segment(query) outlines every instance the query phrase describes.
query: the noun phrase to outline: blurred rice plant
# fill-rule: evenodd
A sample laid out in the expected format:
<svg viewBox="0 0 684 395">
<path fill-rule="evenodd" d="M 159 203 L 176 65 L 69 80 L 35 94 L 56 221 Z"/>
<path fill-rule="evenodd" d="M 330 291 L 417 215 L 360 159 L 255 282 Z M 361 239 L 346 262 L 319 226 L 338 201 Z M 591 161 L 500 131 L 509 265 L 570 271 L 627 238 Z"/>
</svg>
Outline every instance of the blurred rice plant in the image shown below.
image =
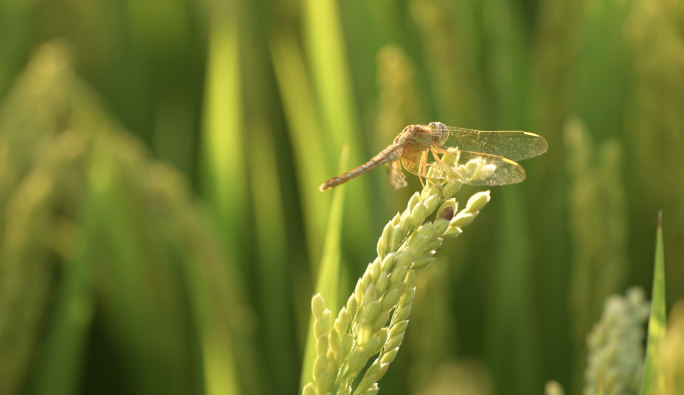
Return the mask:
<svg viewBox="0 0 684 395">
<path fill-rule="evenodd" d="M 422 107 L 419 90 L 414 77 L 415 66 L 410 58 L 405 53 L 401 47 L 395 44 L 388 44 L 378 51 L 376 61 L 378 70 L 377 75 L 378 94 L 375 124 L 375 138 L 374 147 L 379 150 L 385 148 L 398 135 L 397 130 L 401 131 L 407 125 L 419 123 L 425 118 Z"/>
<path fill-rule="evenodd" d="M 674 223 L 684 223 L 684 210 L 680 203 L 684 197 L 684 186 L 679 180 L 684 179 L 684 163 L 681 159 L 684 151 L 684 92 L 684 8 L 680 2 L 662 1 L 654 2 L 635 0 L 625 26 L 625 35 L 631 50 L 635 53 L 634 94 L 626 109 L 627 154 L 630 159 L 623 170 L 629 177 L 634 196 L 631 206 L 639 222 L 650 223 L 655 213 L 661 209 Z M 679 256 L 684 253 L 684 247 L 678 241 L 684 237 L 684 229 L 678 226 L 668 228 L 668 232 L 664 235 L 670 256 Z M 684 278 L 684 268 L 680 265 L 673 265 L 668 273 L 668 281 L 679 284 Z M 630 248 L 630 254 L 640 261 L 650 259 L 649 250 Z M 650 227 L 636 229 L 633 238 L 649 238 Z M 668 300 L 677 300 L 682 294 L 670 285 L 668 289 Z M 640 268 L 635 275 L 639 276 L 649 272 L 647 268 Z"/>
<path fill-rule="evenodd" d="M 649 314 L 650 306 L 642 289 L 636 287 L 628 290 L 625 296 L 617 295 L 612 295 L 606 298 L 600 321 L 595 324 L 591 332 L 587 337 L 588 359 L 585 375 L 584 395 L 609 394 L 637 394 L 641 385 L 644 357 L 644 349 L 643 345 L 645 334 L 644 325 Z"/>
<path fill-rule="evenodd" d="M 446 259 L 438 259 L 431 267 L 429 271 L 425 271 L 416 281 L 416 297 L 414 303 L 412 322 L 413 326 L 407 335 L 408 350 L 411 354 L 413 361 L 410 372 L 409 384 L 420 393 L 422 388 L 424 392 L 442 380 L 438 377 L 449 376 L 444 372 L 440 374 L 437 370 L 460 372 L 463 376 L 470 368 L 486 370 L 486 366 L 480 366 L 473 360 L 471 364 L 451 360 L 452 353 L 456 346 L 456 342 L 458 338 L 456 317 L 453 316 L 448 304 L 450 297 L 448 278 L 451 270 Z M 480 378 L 478 372 L 474 373 L 474 377 Z M 430 336 L 424 336 L 423 333 L 430 333 Z M 459 380 L 453 380 L 454 384 Z"/>
<path fill-rule="evenodd" d="M 420 123 L 425 117 L 420 92 L 417 86 L 415 73 L 416 67 L 414 63 L 398 44 L 387 44 L 379 50 L 376 56 L 377 71 L 376 82 L 378 90 L 374 131 L 374 138 L 371 147 L 378 152 L 389 145 L 403 128 L 407 125 Z M 399 208 L 409 197 L 411 187 L 388 194 L 386 188 L 377 188 L 373 190 L 379 190 L 383 199 L 393 201 Z M 375 180 L 377 184 L 384 185 L 388 183 L 385 169 L 376 171 Z M 389 216 L 393 211 L 387 210 Z"/>
<path fill-rule="evenodd" d="M 440 121 L 449 124 L 469 125 L 473 127 L 485 121 L 485 110 L 486 90 L 482 84 L 484 76 L 481 66 L 482 53 L 480 44 L 483 40 L 481 26 L 482 4 L 477 1 L 450 2 L 442 0 L 411 0 L 408 5 L 411 17 L 421 33 L 421 50 L 419 54 L 420 64 L 426 72 L 432 94 L 430 98 L 431 106 L 434 110 L 427 113 Z"/>
<path fill-rule="evenodd" d="M 110 382 L 111 393 L 167 391 L 190 392 L 292 393 L 296 384 L 310 312 L 309 302 L 319 270 L 333 197 L 315 189 L 334 174 L 343 144 L 350 142 L 349 170 L 386 146 L 406 124 L 436 121 L 480 129 L 525 129 L 543 135 L 549 141 L 549 154 L 523 164 L 529 177 L 519 186 L 491 191 L 500 195 L 461 244 L 468 247 L 444 251 L 439 274 L 428 279 L 416 307 L 405 347 L 384 379 L 383 390 L 398 394 L 432 390 L 433 368 L 468 358 L 486 361 L 492 393 L 538 393 L 546 378 L 554 378 L 571 393 L 579 393 L 583 344 L 578 325 L 606 293 L 594 287 L 584 296 L 575 279 L 577 272 L 610 272 L 600 289 L 628 282 L 648 289 L 651 277 L 653 215 L 662 208 L 671 222 L 664 240 L 673 263 L 684 257 L 683 165 L 684 137 L 684 12 L 681 2 L 668 0 L 454 0 L 257 0 L 161 1 L 7 0 L 0 3 L 0 97 L 5 109 L 15 99 L 5 94 L 36 48 L 55 37 L 66 37 L 72 45 L 77 73 L 105 98 L 110 108 L 102 123 L 86 128 L 58 126 L 38 99 L 22 106 L 39 114 L 17 120 L 22 112 L 7 109 L 0 151 L 0 233 L 15 246 L 2 252 L 32 264 L 13 264 L 4 254 L 0 266 L 22 276 L 0 278 L 0 348 L 0 384 L 14 387 L 59 371 L 60 388 L 90 393 Z M 350 283 L 376 251 L 373 237 L 419 183 L 413 176 L 405 191 L 392 191 L 381 168 L 348 184 L 340 244 L 341 290 L 348 294 Z M 567 166 L 579 156 L 563 144 L 566 120 L 580 118 L 593 152 L 581 178 Z M 567 194 L 582 181 L 619 203 L 593 217 Z M 684 266 L 674 265 L 668 269 L 668 301 L 684 297 Z M 104 143 L 87 133 L 104 129 L 130 130 L 139 140 L 117 133 Z M 191 198 L 193 189 L 206 198 L 206 221 Z M 569 306 L 568 295 L 585 306 L 581 317 Z M 187 176 L 187 182 L 167 165 L 151 161 L 150 156 L 169 162 Z M 601 161 L 614 153 L 610 180 Z M 73 364 L 85 353 L 87 369 Z M 182 373 L 155 376 L 172 368 Z M 48 125 L 61 133 L 43 134 Z M 7 325 L 4 314 L 19 317 Z"/>
<path fill-rule="evenodd" d="M 569 298 L 572 312 L 574 338 L 577 344 L 583 344 L 586 334 L 601 313 L 601 301 L 623 285 L 627 268 L 626 248 L 628 229 L 625 203 L 626 197 L 620 174 L 622 166 L 622 150 L 620 144 L 614 139 L 607 140 L 596 149 L 581 121 L 577 119 L 570 119 L 565 129 L 565 145 L 567 152 L 567 164 L 570 177 L 569 202 L 569 212 L 573 252 L 573 263 L 570 281 Z M 577 369 L 584 370 L 584 356 L 580 351 Z"/>
<path fill-rule="evenodd" d="M 0 182 L 3 232 L 0 242 L 0 393 L 70 394 L 80 388 L 88 393 L 111 387 L 130 394 L 212 392 L 211 370 L 217 357 L 224 362 L 219 373 L 225 385 L 221 393 L 232 387 L 236 394 L 237 375 L 226 369 L 233 361 L 230 333 L 242 333 L 247 323 L 236 316 L 244 296 L 223 264 L 222 250 L 189 196 L 185 180 L 169 167 L 149 160 L 140 142 L 126 135 L 101 107 L 98 97 L 71 72 L 64 45 L 55 42 L 42 48 L 0 108 L 1 161 Z M 103 369 L 112 370 L 126 379 L 122 382 L 97 382 L 88 377 Z M 240 372 L 249 371 L 249 361 L 242 359 Z"/>
</svg>

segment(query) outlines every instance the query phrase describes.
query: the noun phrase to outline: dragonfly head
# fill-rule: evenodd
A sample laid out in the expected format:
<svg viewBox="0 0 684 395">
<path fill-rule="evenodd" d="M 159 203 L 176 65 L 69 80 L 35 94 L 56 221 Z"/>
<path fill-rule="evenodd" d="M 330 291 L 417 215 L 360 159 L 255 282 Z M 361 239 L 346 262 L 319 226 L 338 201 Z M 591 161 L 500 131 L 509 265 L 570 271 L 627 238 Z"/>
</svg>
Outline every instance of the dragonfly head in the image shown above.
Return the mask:
<svg viewBox="0 0 684 395">
<path fill-rule="evenodd" d="M 441 147 L 447 140 L 449 136 L 448 129 L 446 125 L 440 122 L 431 122 L 428 126 L 430 127 L 433 138 L 433 145 L 437 147 Z"/>
</svg>

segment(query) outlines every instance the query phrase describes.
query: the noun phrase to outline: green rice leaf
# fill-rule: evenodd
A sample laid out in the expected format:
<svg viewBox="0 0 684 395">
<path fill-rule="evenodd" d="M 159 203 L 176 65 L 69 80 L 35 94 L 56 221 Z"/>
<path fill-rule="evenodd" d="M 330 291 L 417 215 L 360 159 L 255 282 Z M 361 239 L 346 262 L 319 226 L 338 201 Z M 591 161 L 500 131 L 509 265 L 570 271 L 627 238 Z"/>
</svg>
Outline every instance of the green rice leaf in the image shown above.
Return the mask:
<svg viewBox="0 0 684 395">
<path fill-rule="evenodd" d="M 649 321 L 646 360 L 643 375 L 641 391 L 641 395 L 659 394 L 664 392 L 664 381 L 658 365 L 658 350 L 661 343 L 665 336 L 666 330 L 666 312 L 665 289 L 664 256 L 662 228 L 661 222 L 662 218 L 662 211 L 658 216 L 658 224 L 656 246 L 654 274 L 651 313 Z"/>
<path fill-rule="evenodd" d="M 203 149 L 206 157 L 203 187 L 213 215 L 222 234 L 223 240 L 228 244 L 230 260 L 234 265 L 243 267 L 248 264 L 243 254 L 246 244 L 242 225 L 246 222 L 245 215 L 249 199 L 248 194 L 244 153 L 241 84 L 239 55 L 238 20 L 235 9 L 227 10 L 215 7 L 210 21 L 203 139 L 205 143 Z M 237 381 L 239 370 L 231 354 L 218 351 L 232 351 L 230 340 L 217 331 L 218 327 L 209 323 L 202 334 L 202 342 L 204 361 L 205 383 L 208 393 L 215 394 L 221 393 L 232 394 L 239 393 Z"/>
<path fill-rule="evenodd" d="M 354 168 L 370 159 L 364 153 L 364 142 L 360 124 L 353 86 L 342 23 L 342 15 L 337 1 L 308 0 L 303 2 L 304 20 L 306 35 L 304 39 L 308 63 L 310 67 L 314 90 L 321 116 L 324 136 L 328 137 L 326 154 L 333 159 L 348 141 L 354 149 L 350 153 L 350 162 Z M 369 203 L 371 199 L 369 195 L 369 179 L 360 179 L 350 183 L 347 204 L 358 214 L 344 218 L 345 250 L 353 254 L 365 252 L 370 245 L 368 241 L 373 239 L 370 220 L 372 213 Z M 323 181 L 334 176 L 329 174 Z M 349 170 L 346 166 L 341 172 Z"/>
<path fill-rule="evenodd" d="M 210 24 L 209 41 L 203 138 L 205 144 L 203 150 L 205 155 L 203 188 L 225 240 L 237 262 L 247 265 L 241 258 L 245 247 L 243 226 L 245 219 L 246 208 L 249 199 L 248 194 L 244 153 L 244 124 L 242 115 L 241 80 L 238 37 L 237 17 L 225 11 L 217 8 Z"/>
<path fill-rule="evenodd" d="M 265 128 L 255 128 L 250 134 L 250 168 L 252 180 L 259 180 L 250 182 L 255 209 L 255 222 L 259 247 L 260 281 L 262 285 L 260 289 L 261 311 L 268 355 L 273 373 L 271 388 L 294 388 L 296 384 L 296 367 L 291 363 L 295 358 L 295 351 L 291 337 L 295 335 L 292 330 L 290 310 L 290 290 L 288 286 L 287 237 L 287 225 L 281 201 L 281 188 L 277 173 L 276 150 L 271 133 Z"/>
<path fill-rule="evenodd" d="M 330 199 L 321 195 L 318 186 L 329 177 L 333 167 L 328 165 L 326 146 L 323 141 L 320 121 L 302 52 L 293 33 L 284 29 L 269 35 L 269 46 L 276 78 L 286 118 L 290 138 L 296 163 L 299 191 L 301 197 L 309 257 L 312 270 L 316 267 L 315 263 L 320 258 L 326 226 L 326 218 L 330 208 Z"/>
</svg>

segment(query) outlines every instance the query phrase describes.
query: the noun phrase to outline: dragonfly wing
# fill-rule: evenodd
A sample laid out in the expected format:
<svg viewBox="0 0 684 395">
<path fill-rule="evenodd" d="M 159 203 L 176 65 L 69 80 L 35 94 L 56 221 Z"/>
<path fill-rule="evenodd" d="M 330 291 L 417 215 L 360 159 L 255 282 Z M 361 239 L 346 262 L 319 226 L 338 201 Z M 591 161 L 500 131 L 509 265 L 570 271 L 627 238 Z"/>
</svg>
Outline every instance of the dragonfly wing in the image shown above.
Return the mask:
<svg viewBox="0 0 684 395">
<path fill-rule="evenodd" d="M 501 156 L 516 161 L 527 159 L 543 154 L 547 151 L 548 145 L 545 139 L 541 136 L 533 133 L 521 131 L 482 131 L 453 127 L 447 127 L 449 136 L 443 147 L 452 147 L 460 150 Z"/>
<path fill-rule="evenodd" d="M 458 156 L 454 164 L 449 164 L 442 162 L 438 178 L 443 178 L 449 181 L 458 181 L 469 185 L 482 186 L 492 186 L 513 184 L 518 183 L 524 180 L 526 176 L 525 172 L 522 166 L 511 160 L 500 156 L 480 153 L 476 152 L 462 151 L 458 150 L 454 155 Z"/>
<path fill-rule="evenodd" d="M 412 151 L 408 152 L 404 152 L 401 157 L 401 161 L 405 169 L 411 173 L 420 176 L 420 164 L 422 157 L 422 155 L 426 153 L 425 151 Z"/>
<path fill-rule="evenodd" d="M 401 170 L 401 165 L 398 161 L 394 161 L 387 164 L 387 173 L 390 183 L 394 189 L 398 189 L 407 186 L 404 175 Z"/>
</svg>

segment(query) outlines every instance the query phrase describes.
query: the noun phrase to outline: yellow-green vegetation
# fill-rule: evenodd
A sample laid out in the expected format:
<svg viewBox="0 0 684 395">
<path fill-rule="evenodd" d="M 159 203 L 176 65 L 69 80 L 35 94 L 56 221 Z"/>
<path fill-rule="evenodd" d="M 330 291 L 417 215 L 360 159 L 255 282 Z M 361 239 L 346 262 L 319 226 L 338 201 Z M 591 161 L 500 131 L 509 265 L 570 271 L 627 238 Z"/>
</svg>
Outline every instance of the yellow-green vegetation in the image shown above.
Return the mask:
<svg viewBox="0 0 684 395">
<path fill-rule="evenodd" d="M 492 203 L 457 240 L 442 243 L 429 268 L 417 273 L 409 325 L 399 352 L 379 384 L 384 394 L 421 395 L 448 393 L 526 395 L 547 392 L 581 395 L 588 366 L 586 340 L 608 297 L 639 286 L 653 305 L 641 393 L 681 394 L 681 356 L 681 308 L 675 308 L 684 291 L 684 110 L 684 8 L 679 0 L 0 0 L 0 394 L 297 394 L 311 381 L 317 353 L 310 299 L 320 292 L 333 324 L 375 255 L 385 260 L 392 250 L 378 252 L 378 238 L 387 222 L 422 188 L 418 178 L 406 173 L 407 188 L 393 191 L 380 168 L 324 194 L 316 189 L 326 180 L 360 165 L 387 146 L 406 125 L 434 122 L 481 130 L 524 130 L 544 136 L 550 151 L 523 164 L 528 176 L 523 184 L 492 188 Z M 657 211 L 663 210 L 662 269 L 652 270 Z M 389 354 L 375 354 L 350 385 L 356 389 L 375 360 Z M 456 198 L 462 202 L 483 189 L 464 184 Z"/>
<path fill-rule="evenodd" d="M 580 350 L 585 343 L 586 334 L 590 331 L 592 324 L 600 314 L 601 308 L 595 301 L 606 299 L 610 294 L 618 291 L 624 282 L 627 266 L 626 249 L 628 226 L 623 182 L 620 178 L 620 170 L 623 166 L 622 148 L 616 138 L 607 139 L 600 147 L 595 148 L 583 123 L 575 118 L 567 122 L 564 133 L 564 138 L 567 149 L 567 165 L 570 178 L 569 193 L 569 207 L 573 262 L 570 283 L 570 306 L 572 313 L 573 337 Z M 578 380 L 586 359 L 586 355 L 580 351 L 577 358 Z"/>
<path fill-rule="evenodd" d="M 460 182 L 442 182 L 435 177 L 440 170 L 434 165 L 428 174 L 428 182 L 421 193 L 416 192 L 410 199 L 404 213 L 397 213 L 391 221 L 387 223 L 377 244 L 377 257 L 368 267 L 357 283 L 354 291 L 333 322 L 332 311 L 326 307 L 324 299 L 319 292 L 312 299 L 312 311 L 315 318 L 311 337 L 315 338 L 316 355 L 311 376 L 313 381 L 303 387 L 303 395 L 346 394 L 376 394 L 379 390 L 377 382 L 386 374 L 390 364 L 396 357 L 404 338 L 416 291 L 415 287 L 416 271 L 429 267 L 435 259 L 434 255 L 445 238 L 456 237 L 462 233 L 462 228 L 470 224 L 490 199 L 489 191 L 474 194 L 468 201 L 465 208 L 457 212 L 457 203 L 452 197 L 462 187 Z M 364 373 L 360 381 L 354 386 L 354 381 L 360 374 L 369 359 L 377 354 L 376 358 Z M 457 159 L 450 153 L 442 157 L 443 163 L 453 163 Z M 439 205 L 435 220 L 431 222 L 424 222 L 427 216 L 432 214 Z M 476 178 L 487 174 L 474 171 L 472 177 Z"/>
<path fill-rule="evenodd" d="M 191 196 L 185 178 L 170 166 L 151 160 L 144 146 L 112 119 L 96 94 L 75 75 L 69 64 L 69 52 L 62 42 L 44 45 L 20 77 L 0 108 L 0 185 L 0 205 L 3 209 L 0 257 L 0 393 L 72 394 L 83 388 L 82 376 L 91 368 L 86 363 L 92 332 L 107 337 L 115 349 L 121 371 L 134 382 L 135 393 L 187 394 L 205 386 L 210 393 L 238 393 L 234 359 L 240 349 L 230 343 L 240 340 L 240 327 L 251 324 L 229 321 L 234 312 L 245 308 L 240 284 L 223 263 L 223 249 Z M 93 383 L 85 392 L 99 392 L 98 383 Z M 174 372 L 173 380 L 168 380 L 167 372 Z M 203 366 L 206 381 L 197 366 Z"/>
<path fill-rule="evenodd" d="M 586 339 L 587 349 L 586 372 L 585 370 L 583 395 L 620 394 L 652 394 L 656 395 L 676 393 L 681 388 L 684 369 L 681 339 L 681 300 L 672 311 L 669 332 L 665 332 L 667 320 L 665 310 L 665 278 L 662 222 L 662 213 L 659 213 L 654 269 L 652 299 L 651 303 L 645 300 L 644 291 L 639 287 L 630 288 L 624 297 L 616 294 L 608 296 L 605 300 L 601 319 L 595 324 Z M 564 391 L 561 385 L 555 381 L 548 381 L 546 387 L 546 395 L 562 395 Z M 644 351 L 645 322 L 648 317 L 647 347 Z"/>
</svg>

